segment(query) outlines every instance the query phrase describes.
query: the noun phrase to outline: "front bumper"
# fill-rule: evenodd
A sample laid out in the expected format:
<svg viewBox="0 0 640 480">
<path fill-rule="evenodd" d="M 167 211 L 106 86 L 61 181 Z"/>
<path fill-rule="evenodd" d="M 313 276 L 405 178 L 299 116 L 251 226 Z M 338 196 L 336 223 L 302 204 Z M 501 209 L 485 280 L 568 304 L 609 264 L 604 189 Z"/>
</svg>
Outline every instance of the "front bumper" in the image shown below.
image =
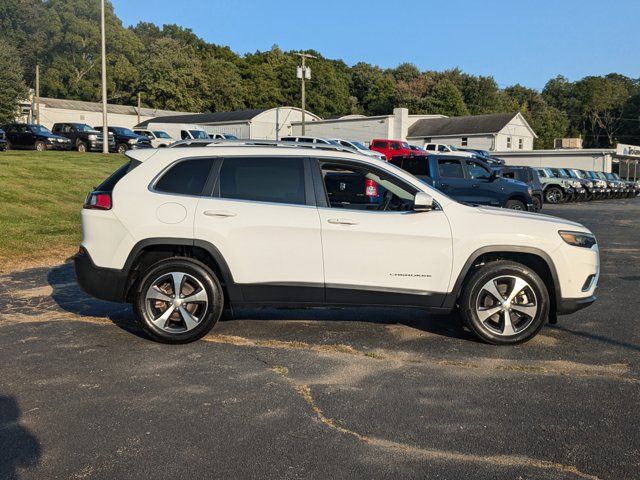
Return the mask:
<svg viewBox="0 0 640 480">
<path fill-rule="evenodd" d="M 97 267 L 86 250 L 82 246 L 74 258 L 75 271 L 78 284 L 86 293 L 98 299 L 121 303 L 125 301 L 126 292 L 126 288 L 128 277 L 125 271 L 116 269 Z"/>
<path fill-rule="evenodd" d="M 574 313 L 589 306 L 595 302 L 597 298 L 595 295 L 584 298 L 562 298 L 557 301 L 557 315 L 566 315 Z"/>
</svg>

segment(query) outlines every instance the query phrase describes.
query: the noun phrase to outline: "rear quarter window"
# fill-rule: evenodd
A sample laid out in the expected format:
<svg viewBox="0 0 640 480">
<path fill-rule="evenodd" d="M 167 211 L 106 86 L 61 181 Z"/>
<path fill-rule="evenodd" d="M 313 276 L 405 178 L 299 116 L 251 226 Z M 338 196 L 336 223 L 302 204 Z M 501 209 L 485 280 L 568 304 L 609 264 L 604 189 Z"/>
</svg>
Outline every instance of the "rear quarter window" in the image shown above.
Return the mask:
<svg viewBox="0 0 640 480">
<path fill-rule="evenodd" d="M 157 191 L 182 195 L 189 195 L 198 196 L 202 195 L 203 191 L 211 170 L 213 159 L 207 158 L 199 158 L 197 159 L 183 160 L 169 168 L 155 184 L 154 189 Z"/>
<path fill-rule="evenodd" d="M 96 191 L 105 192 L 112 192 L 116 184 L 127 174 L 139 165 L 141 162 L 135 160 L 131 160 L 120 167 L 114 172 L 95 189 Z"/>
</svg>

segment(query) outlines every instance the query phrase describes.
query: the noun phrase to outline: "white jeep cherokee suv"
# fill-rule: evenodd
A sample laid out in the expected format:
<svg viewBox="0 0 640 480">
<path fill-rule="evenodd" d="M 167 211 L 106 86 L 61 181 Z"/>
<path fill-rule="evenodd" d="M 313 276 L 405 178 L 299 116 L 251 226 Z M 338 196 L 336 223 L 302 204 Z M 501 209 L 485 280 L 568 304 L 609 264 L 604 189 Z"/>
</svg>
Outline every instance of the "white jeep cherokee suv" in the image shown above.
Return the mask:
<svg viewBox="0 0 640 480">
<path fill-rule="evenodd" d="M 547 320 L 555 323 L 556 317 L 592 304 L 599 274 L 599 252 L 594 236 L 583 225 L 548 216 L 458 203 L 404 171 L 388 163 L 330 145 L 312 148 L 274 142 L 204 142 L 163 149 L 127 151 L 128 161 L 89 195 L 82 211 L 83 241 L 74 262 L 79 283 L 90 295 L 106 300 L 132 303 L 137 316 L 152 338 L 169 343 L 191 342 L 203 336 L 215 325 L 225 306 L 325 306 L 374 305 L 418 307 L 434 312 L 450 312 L 458 307 L 466 324 L 484 341 L 496 344 L 515 344 L 532 338 Z"/>
</svg>

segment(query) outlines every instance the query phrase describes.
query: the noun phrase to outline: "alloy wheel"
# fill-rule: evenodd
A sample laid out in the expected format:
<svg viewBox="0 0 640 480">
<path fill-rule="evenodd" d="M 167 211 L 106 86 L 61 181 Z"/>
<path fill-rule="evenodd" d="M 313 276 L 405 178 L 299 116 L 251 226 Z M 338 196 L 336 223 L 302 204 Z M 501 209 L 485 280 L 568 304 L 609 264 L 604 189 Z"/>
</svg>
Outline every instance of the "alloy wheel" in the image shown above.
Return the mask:
<svg viewBox="0 0 640 480">
<path fill-rule="evenodd" d="M 152 282 L 145 295 L 145 307 L 152 323 L 158 328 L 169 333 L 184 333 L 197 327 L 207 311 L 209 303 L 209 297 L 202 283 L 192 275 L 181 272 L 171 272 L 162 275 Z"/>
<path fill-rule="evenodd" d="M 476 302 L 476 314 L 483 327 L 495 335 L 506 337 L 517 335 L 530 326 L 534 320 L 539 310 L 538 302 L 534 291 L 527 281 L 520 277 L 508 275 L 491 278 L 480 290 Z"/>
</svg>

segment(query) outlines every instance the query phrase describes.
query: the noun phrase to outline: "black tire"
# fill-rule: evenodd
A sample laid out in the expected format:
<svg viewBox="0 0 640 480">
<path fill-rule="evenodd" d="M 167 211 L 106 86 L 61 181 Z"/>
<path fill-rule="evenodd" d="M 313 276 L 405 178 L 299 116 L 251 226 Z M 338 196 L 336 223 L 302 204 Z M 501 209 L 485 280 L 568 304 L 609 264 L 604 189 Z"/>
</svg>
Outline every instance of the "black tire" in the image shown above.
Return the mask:
<svg viewBox="0 0 640 480">
<path fill-rule="evenodd" d="M 6 146 L 6 150 L 9 151 L 7 150 L 12 150 L 13 147 L 12 146 L 11 141 L 10 143 L 7 139 Z"/>
<path fill-rule="evenodd" d="M 545 198 L 545 203 L 556 204 L 562 203 L 564 196 L 562 191 L 560 188 L 551 186 L 544 192 Z"/>
<path fill-rule="evenodd" d="M 86 143 L 82 142 L 78 142 L 76 146 L 76 151 L 84 153 L 88 151 L 88 149 Z"/>
<path fill-rule="evenodd" d="M 122 154 L 124 154 L 128 149 L 128 148 L 127 144 L 121 143 L 117 145 L 117 153 Z"/>
<path fill-rule="evenodd" d="M 548 318 L 550 303 L 548 291 L 543 281 L 533 270 L 526 266 L 512 261 L 499 260 L 487 263 L 474 272 L 464 285 L 460 301 L 460 312 L 465 323 L 482 341 L 496 345 L 513 345 L 528 341 L 538 333 Z M 511 304 L 507 305 L 504 295 L 500 302 L 483 287 L 496 278 L 500 283 L 492 282 L 497 287 L 498 293 L 509 293 L 509 281 L 514 283 L 513 276 L 525 281 L 527 285 L 517 292 Z M 488 309 L 502 309 L 482 321 L 478 314 L 479 304 Z M 518 313 L 517 309 L 531 304 L 531 299 L 536 307 L 536 311 L 533 317 Z M 505 334 L 505 314 L 516 321 L 512 322 L 513 334 Z M 505 313 L 504 309 L 516 305 L 513 309 Z M 526 299 L 528 304 L 521 304 L 519 299 Z M 495 303 L 487 305 L 486 302 L 495 300 Z M 505 292 L 500 289 L 505 288 Z"/>
<path fill-rule="evenodd" d="M 510 209 L 522 211 L 527 211 L 527 208 L 525 204 L 521 201 L 511 199 L 513 200 L 508 200 L 505 205 L 505 208 Z"/>
<path fill-rule="evenodd" d="M 134 311 L 141 324 L 152 338 L 163 343 L 180 344 L 192 342 L 201 338 L 209 332 L 220 318 L 224 305 L 224 297 L 222 288 L 215 274 L 203 263 L 193 259 L 181 257 L 172 257 L 158 262 L 152 266 L 144 273 L 136 284 L 133 296 L 133 305 Z M 195 279 L 200 285 L 207 297 L 206 305 L 199 305 L 195 306 L 202 309 L 198 314 L 197 325 L 189 330 L 187 323 L 181 313 L 177 310 L 169 316 L 163 328 L 153 322 L 155 314 L 159 316 L 173 306 L 169 302 L 161 301 L 146 300 L 147 294 L 153 286 L 158 284 L 158 279 L 167 278 L 167 283 L 172 286 L 170 278 L 173 272 L 184 274 L 187 279 L 184 284 Z M 200 291 L 199 287 L 186 296 L 185 300 L 196 291 Z M 184 304 L 187 309 L 194 304 Z"/>
<path fill-rule="evenodd" d="M 44 142 L 40 141 L 36 141 L 34 144 L 34 149 L 39 152 L 47 151 L 46 150 L 46 145 Z"/>
</svg>

